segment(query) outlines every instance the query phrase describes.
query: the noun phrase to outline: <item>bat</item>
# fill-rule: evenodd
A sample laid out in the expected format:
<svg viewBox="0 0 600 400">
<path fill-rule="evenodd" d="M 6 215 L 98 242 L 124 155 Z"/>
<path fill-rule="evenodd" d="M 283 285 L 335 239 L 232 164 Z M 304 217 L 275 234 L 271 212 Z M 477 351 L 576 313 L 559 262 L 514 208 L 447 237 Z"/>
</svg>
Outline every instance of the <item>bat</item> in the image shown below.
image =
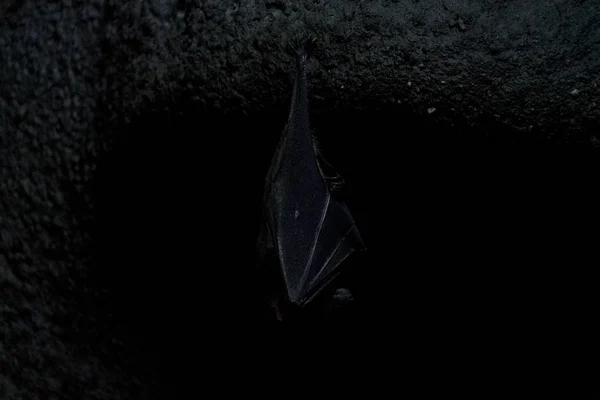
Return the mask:
<svg viewBox="0 0 600 400">
<path fill-rule="evenodd" d="M 307 86 L 307 65 L 310 50 L 315 40 L 309 40 L 297 54 L 295 80 L 288 119 L 277 146 L 265 180 L 263 203 L 263 222 L 259 239 L 259 259 L 271 258 L 280 270 L 285 289 L 284 293 L 287 301 L 301 307 L 307 304 L 329 284 L 339 273 L 342 262 L 355 251 L 366 249 L 355 223 L 346 205 L 334 195 L 339 179 L 328 172 L 329 165 L 321 155 L 310 128 Z"/>
</svg>

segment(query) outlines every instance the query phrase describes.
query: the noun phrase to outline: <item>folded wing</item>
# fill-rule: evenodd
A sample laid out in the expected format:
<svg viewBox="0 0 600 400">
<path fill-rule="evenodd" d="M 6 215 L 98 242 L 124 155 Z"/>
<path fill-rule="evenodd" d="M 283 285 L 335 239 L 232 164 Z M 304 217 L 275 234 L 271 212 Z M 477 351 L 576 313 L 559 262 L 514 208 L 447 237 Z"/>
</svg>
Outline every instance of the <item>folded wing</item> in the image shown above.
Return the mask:
<svg viewBox="0 0 600 400">
<path fill-rule="evenodd" d="M 306 65 L 307 55 L 304 53 L 299 56 L 291 107 L 287 125 L 283 133 L 267 177 L 265 192 L 265 207 L 268 228 L 278 255 L 290 301 L 301 305 L 307 302 L 322 289 L 335 276 L 342 261 L 355 250 L 364 247 L 354 221 L 346 206 L 331 195 L 329 188 L 320 170 L 309 124 L 306 79 Z"/>
</svg>

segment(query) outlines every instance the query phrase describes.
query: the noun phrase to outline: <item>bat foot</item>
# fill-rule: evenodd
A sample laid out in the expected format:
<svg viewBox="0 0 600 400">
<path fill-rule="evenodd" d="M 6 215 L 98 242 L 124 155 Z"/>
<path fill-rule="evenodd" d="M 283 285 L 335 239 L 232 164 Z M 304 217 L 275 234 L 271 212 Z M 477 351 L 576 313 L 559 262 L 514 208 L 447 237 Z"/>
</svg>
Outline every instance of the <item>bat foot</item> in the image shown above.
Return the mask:
<svg viewBox="0 0 600 400">
<path fill-rule="evenodd" d="M 304 57 L 302 56 L 309 58 L 313 53 L 316 47 L 317 42 L 318 42 L 316 34 L 310 34 L 304 38 L 299 40 L 295 40 L 287 44 L 287 49 L 289 53 L 294 54 L 297 58 Z"/>
<path fill-rule="evenodd" d="M 310 34 L 305 40 L 303 46 L 303 52 L 307 55 L 305 56 L 310 57 L 314 51 L 318 40 L 315 34 Z"/>
</svg>

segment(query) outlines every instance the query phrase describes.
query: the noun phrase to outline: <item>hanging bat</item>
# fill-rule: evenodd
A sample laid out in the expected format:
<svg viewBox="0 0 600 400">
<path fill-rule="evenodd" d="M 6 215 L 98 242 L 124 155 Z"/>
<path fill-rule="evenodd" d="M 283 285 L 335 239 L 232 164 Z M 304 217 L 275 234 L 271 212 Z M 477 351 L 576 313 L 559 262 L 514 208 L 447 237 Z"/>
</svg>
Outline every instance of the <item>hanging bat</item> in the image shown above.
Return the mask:
<svg viewBox="0 0 600 400">
<path fill-rule="evenodd" d="M 326 170 L 330 167 L 321 156 L 310 129 L 307 90 L 307 63 L 313 39 L 299 51 L 297 57 L 297 67 L 289 115 L 266 177 L 263 202 L 263 224 L 259 241 L 260 258 L 268 258 L 269 254 L 280 272 L 284 282 L 286 300 L 298 306 L 305 306 L 338 274 L 340 265 L 353 251 L 365 249 L 364 245 L 352 216 L 344 203 L 332 195 L 339 181 Z"/>
</svg>

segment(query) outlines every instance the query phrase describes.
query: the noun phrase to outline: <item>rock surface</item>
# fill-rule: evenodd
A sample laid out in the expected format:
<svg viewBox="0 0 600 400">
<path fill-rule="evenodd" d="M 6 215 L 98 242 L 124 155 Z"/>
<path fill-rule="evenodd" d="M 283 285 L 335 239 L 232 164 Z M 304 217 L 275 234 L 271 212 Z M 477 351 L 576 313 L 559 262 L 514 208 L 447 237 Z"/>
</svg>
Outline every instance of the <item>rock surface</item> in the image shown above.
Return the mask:
<svg viewBox="0 0 600 400">
<path fill-rule="evenodd" d="M 208 281 L 198 286 L 188 272 L 197 268 L 192 255 L 206 268 L 249 260 L 231 252 L 234 245 L 249 255 L 244 243 L 253 228 L 236 228 L 260 198 L 261 170 L 268 162 L 268 150 L 249 151 L 272 142 L 285 119 L 289 90 L 285 77 L 293 61 L 287 46 L 313 32 L 319 40 L 311 71 L 311 99 L 317 122 L 329 115 L 346 115 L 380 109 L 392 123 L 397 115 L 435 129 L 457 128 L 453 132 L 486 130 L 513 139 L 596 144 L 600 101 L 600 10 L 594 1 L 373 1 L 336 0 L 192 1 L 158 0 L 124 2 L 111 0 L 41 2 L 10 0 L 0 6 L 0 399 L 101 399 L 160 398 L 156 375 L 168 365 L 155 354 L 185 353 L 188 349 L 180 342 L 207 333 L 184 322 L 216 311 L 218 321 L 236 319 L 236 310 L 222 311 L 235 301 L 220 299 L 209 286 L 227 279 L 228 272 L 212 272 Z M 223 210 L 223 196 L 238 203 L 218 219 L 213 210 Z M 208 226 L 212 240 L 202 242 L 193 236 Z M 199 201 L 206 205 L 198 215 L 188 212 Z M 244 284 L 232 285 L 227 293 L 243 293 Z M 374 132 L 369 139 L 376 143 L 388 140 Z M 175 301 L 164 293 L 179 293 Z M 211 179 L 199 171 L 213 171 Z M 271 136 L 257 137 L 263 130 Z"/>
</svg>

